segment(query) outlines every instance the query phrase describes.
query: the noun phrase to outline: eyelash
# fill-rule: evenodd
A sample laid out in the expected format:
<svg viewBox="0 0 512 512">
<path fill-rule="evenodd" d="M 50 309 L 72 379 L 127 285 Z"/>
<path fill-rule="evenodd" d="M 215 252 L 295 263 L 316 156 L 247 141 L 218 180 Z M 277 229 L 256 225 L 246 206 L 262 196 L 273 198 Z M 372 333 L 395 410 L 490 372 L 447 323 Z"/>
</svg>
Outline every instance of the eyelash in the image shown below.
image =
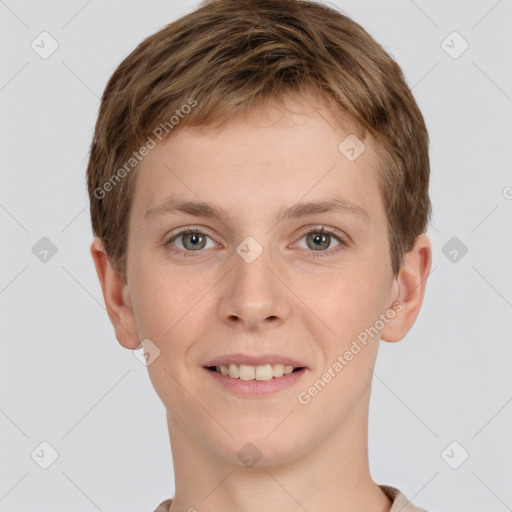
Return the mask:
<svg viewBox="0 0 512 512">
<path fill-rule="evenodd" d="M 186 251 L 174 248 L 169 244 L 181 236 L 188 234 L 200 234 L 211 238 L 208 234 L 197 228 L 187 228 L 170 237 L 164 244 L 171 253 L 186 257 L 194 256 L 193 252 L 203 252 L 201 251 Z M 342 238 L 332 229 L 324 226 L 318 227 L 313 226 L 303 233 L 299 240 L 312 233 L 319 234 L 328 234 L 337 240 L 340 244 L 337 248 L 339 249 L 348 246 L 348 243 Z M 329 257 L 333 251 L 337 253 L 336 248 L 323 251 L 317 251 L 309 250 L 314 258 L 319 257 Z"/>
</svg>

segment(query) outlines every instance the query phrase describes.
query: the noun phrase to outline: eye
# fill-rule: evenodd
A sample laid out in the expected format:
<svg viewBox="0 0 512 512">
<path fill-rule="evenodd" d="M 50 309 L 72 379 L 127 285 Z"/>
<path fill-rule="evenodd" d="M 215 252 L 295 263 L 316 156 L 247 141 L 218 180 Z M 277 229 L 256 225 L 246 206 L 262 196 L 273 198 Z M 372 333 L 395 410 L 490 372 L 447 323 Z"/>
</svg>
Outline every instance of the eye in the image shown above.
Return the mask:
<svg viewBox="0 0 512 512">
<path fill-rule="evenodd" d="M 328 256 L 333 252 L 338 252 L 336 251 L 327 251 L 330 247 L 333 240 L 337 241 L 339 243 L 334 247 L 347 246 L 347 242 L 332 229 L 321 226 L 319 227 L 312 227 L 302 236 L 301 240 L 305 238 L 306 240 L 306 249 L 311 249 L 311 252 L 315 252 L 318 254 L 313 254 L 314 257 L 319 257 Z"/>
<path fill-rule="evenodd" d="M 199 229 L 187 227 L 169 238 L 164 244 L 170 252 L 183 256 L 193 256 L 195 252 L 201 252 L 202 249 L 212 248 L 216 246 L 215 242 L 205 233 Z M 311 249 L 307 252 L 313 253 L 312 257 L 319 257 L 328 256 L 337 251 L 328 251 L 333 240 L 339 242 L 335 247 L 344 247 L 349 245 L 334 229 L 323 226 L 313 226 L 306 231 L 299 240 L 306 239 L 306 249 Z M 177 249 L 174 242 L 182 239 Z M 208 238 L 212 241 L 211 246 L 207 247 Z"/>
<path fill-rule="evenodd" d="M 186 256 L 192 256 L 192 254 L 186 254 L 188 253 L 200 251 L 203 249 L 208 248 L 215 247 L 215 243 L 209 247 L 206 247 L 207 239 L 211 239 L 210 237 L 200 230 L 196 228 L 187 228 L 174 235 L 163 244 L 173 253 L 174 253 Z M 182 239 L 181 246 L 177 249 L 173 246 L 172 242 L 181 238 Z"/>
</svg>

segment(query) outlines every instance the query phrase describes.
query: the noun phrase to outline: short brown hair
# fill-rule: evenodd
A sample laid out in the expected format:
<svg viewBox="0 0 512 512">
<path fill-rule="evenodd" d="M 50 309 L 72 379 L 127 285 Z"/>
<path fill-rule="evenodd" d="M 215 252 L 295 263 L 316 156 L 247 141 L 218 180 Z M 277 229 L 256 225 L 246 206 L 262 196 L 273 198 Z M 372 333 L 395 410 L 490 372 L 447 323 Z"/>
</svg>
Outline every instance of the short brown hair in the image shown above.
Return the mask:
<svg viewBox="0 0 512 512">
<path fill-rule="evenodd" d="M 379 185 L 388 222 L 388 237 L 393 274 L 398 274 L 405 253 L 411 250 L 417 237 L 426 230 L 430 219 L 428 134 L 423 117 L 398 65 L 362 27 L 347 16 L 328 6 L 310 0 L 205 0 L 198 8 L 145 39 L 117 68 L 109 80 L 102 98 L 87 169 L 88 190 L 93 233 L 102 240 L 113 266 L 126 281 L 127 227 L 136 174 L 125 165 L 130 161 L 134 171 L 138 165 L 132 153 L 150 139 L 157 126 L 166 128 L 162 141 L 177 129 L 187 126 L 213 125 L 227 121 L 236 114 L 250 111 L 270 100 L 281 99 L 290 94 L 313 91 L 349 116 L 363 132 L 363 141 L 367 130 L 377 143 L 379 159 Z M 187 113 L 176 123 L 169 121 L 182 110 Z"/>
</svg>

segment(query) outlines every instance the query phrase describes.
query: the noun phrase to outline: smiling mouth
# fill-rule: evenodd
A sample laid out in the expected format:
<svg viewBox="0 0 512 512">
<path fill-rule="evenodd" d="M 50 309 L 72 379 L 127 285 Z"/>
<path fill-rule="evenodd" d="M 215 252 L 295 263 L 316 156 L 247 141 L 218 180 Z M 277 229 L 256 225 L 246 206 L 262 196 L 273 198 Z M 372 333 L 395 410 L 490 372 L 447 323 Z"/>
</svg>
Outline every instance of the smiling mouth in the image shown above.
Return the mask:
<svg viewBox="0 0 512 512">
<path fill-rule="evenodd" d="M 246 365 L 231 364 L 228 366 L 224 365 L 218 366 L 214 366 L 204 367 L 208 370 L 233 379 L 238 379 L 248 381 L 254 380 L 265 381 L 281 378 L 283 375 L 287 375 L 305 369 L 302 367 L 294 367 L 290 365 L 277 364 L 273 365 L 268 364 L 256 366 Z"/>
</svg>

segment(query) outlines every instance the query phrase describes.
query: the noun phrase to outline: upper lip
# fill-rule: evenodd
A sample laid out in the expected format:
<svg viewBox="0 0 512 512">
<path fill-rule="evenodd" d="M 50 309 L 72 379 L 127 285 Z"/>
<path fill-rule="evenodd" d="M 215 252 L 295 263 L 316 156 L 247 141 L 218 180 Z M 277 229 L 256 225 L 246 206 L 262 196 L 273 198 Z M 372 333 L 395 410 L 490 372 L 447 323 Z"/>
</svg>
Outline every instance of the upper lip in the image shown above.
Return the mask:
<svg viewBox="0 0 512 512">
<path fill-rule="evenodd" d="M 204 367 L 219 366 L 227 366 L 231 363 L 236 364 L 243 364 L 253 366 L 258 366 L 268 364 L 274 365 L 280 363 L 284 365 L 291 365 L 297 368 L 306 367 L 305 364 L 295 359 L 276 354 L 265 354 L 254 356 L 246 354 L 224 354 L 213 359 L 204 364 Z"/>
</svg>

